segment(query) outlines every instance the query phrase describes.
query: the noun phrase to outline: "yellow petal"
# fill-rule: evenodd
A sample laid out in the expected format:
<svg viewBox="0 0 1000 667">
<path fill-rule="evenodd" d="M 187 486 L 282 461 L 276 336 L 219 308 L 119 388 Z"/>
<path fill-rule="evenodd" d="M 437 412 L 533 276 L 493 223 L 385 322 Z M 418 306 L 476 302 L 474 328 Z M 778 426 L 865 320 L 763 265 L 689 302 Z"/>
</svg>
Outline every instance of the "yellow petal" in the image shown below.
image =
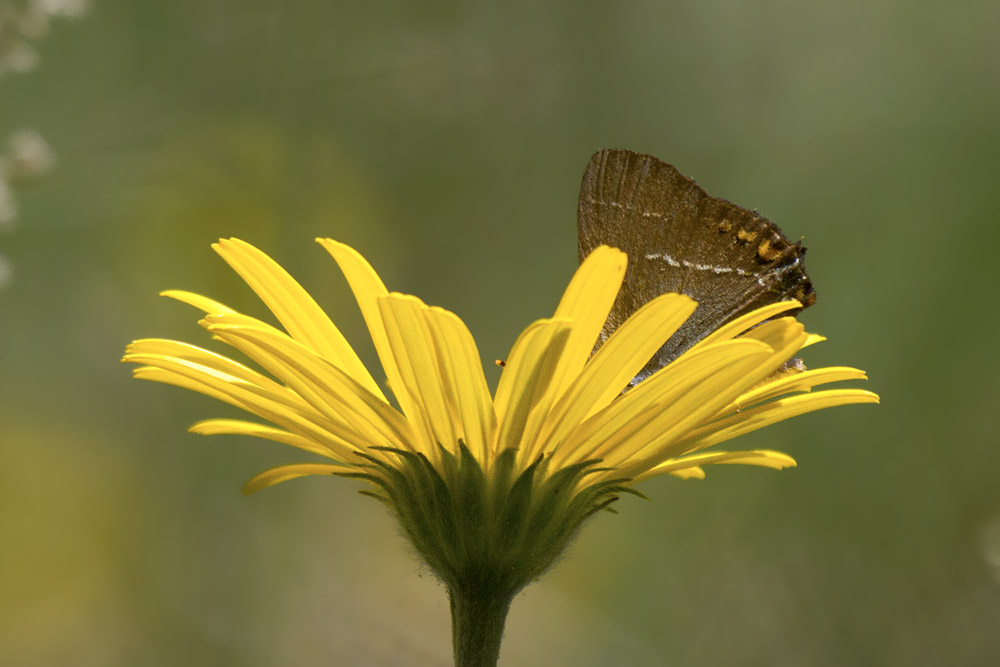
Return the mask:
<svg viewBox="0 0 1000 667">
<path fill-rule="evenodd" d="M 636 431 L 636 437 L 623 441 L 613 450 L 604 445 L 597 451 L 606 465 L 618 468 L 628 478 L 644 471 L 668 458 L 668 445 L 682 437 L 693 427 L 731 401 L 734 393 L 740 391 L 744 383 L 769 362 L 768 350 L 747 350 L 738 354 L 728 351 L 720 351 L 714 360 L 701 362 L 702 368 L 686 382 L 680 383 L 666 394 L 666 399 L 659 403 L 660 411 L 637 425 L 629 425 L 629 430 Z M 745 343 L 749 341 L 729 341 L 727 347 L 737 342 Z"/>
<path fill-rule="evenodd" d="M 627 256 L 618 249 L 600 245 L 590 253 L 579 266 L 559 303 L 553 319 L 564 319 L 572 322 L 572 328 L 554 375 L 551 388 L 555 398 L 559 397 L 580 372 L 590 355 L 618 294 L 627 266 Z"/>
<path fill-rule="evenodd" d="M 309 439 L 282 429 L 247 421 L 231 419 L 210 419 L 195 423 L 189 428 L 189 432 L 204 435 L 230 434 L 251 436 L 266 439 L 295 447 L 311 453 L 330 458 L 334 458 L 328 448 L 321 446 Z"/>
<path fill-rule="evenodd" d="M 635 483 L 661 474 L 668 473 L 675 474 L 680 471 L 687 470 L 692 466 L 698 467 L 711 464 L 732 464 L 751 465 L 779 470 L 798 465 L 793 458 L 784 453 L 770 450 L 748 450 L 744 451 L 723 451 L 690 455 L 667 460 L 635 478 Z M 704 477 L 703 470 L 700 477 Z"/>
<path fill-rule="evenodd" d="M 736 339 L 723 342 L 685 354 L 589 419 L 571 434 L 561 448 L 553 452 L 553 463 L 564 465 L 599 457 L 607 466 L 620 466 L 666 432 L 671 434 L 684 427 L 694 414 L 700 416 L 716 402 L 724 401 L 707 414 L 712 414 L 732 399 L 733 393 L 739 392 L 740 378 L 770 356 L 772 350 L 761 342 Z"/>
<path fill-rule="evenodd" d="M 293 464 L 270 469 L 255 476 L 244 485 L 242 493 L 249 495 L 268 487 L 293 479 L 310 475 L 332 475 L 356 472 L 356 468 L 329 464 Z"/>
<path fill-rule="evenodd" d="M 587 362 L 616 298 L 627 267 L 627 256 L 619 250 L 605 246 L 599 246 L 587 256 L 578 268 L 558 305 L 553 319 L 564 320 L 570 323 L 566 341 L 556 363 L 549 371 L 552 377 L 545 387 L 545 391 L 533 397 L 534 406 L 521 433 L 519 456 L 524 460 L 533 460 L 547 444 L 540 436 L 548 421 L 549 410 L 577 378 Z"/>
<path fill-rule="evenodd" d="M 212 247 L 244 280 L 270 309 L 293 338 L 340 368 L 376 396 L 384 398 L 381 391 L 353 349 L 330 319 L 306 291 L 281 267 L 268 256 L 253 246 L 238 239 L 222 239 Z"/>
<path fill-rule="evenodd" d="M 694 311 L 697 305 L 691 298 L 678 294 L 664 294 L 653 299 L 631 316 L 598 350 L 559 400 L 546 421 L 546 427 L 539 439 L 547 449 L 556 449 L 572 429 L 585 419 L 606 406 L 617 397 L 654 354 Z"/>
<path fill-rule="evenodd" d="M 228 316 L 208 316 L 210 331 L 242 351 L 276 377 L 283 381 L 309 404 L 330 420 L 356 432 L 356 441 L 370 446 L 374 445 L 413 449 L 412 429 L 403 417 L 381 398 L 372 394 L 340 368 L 327 363 L 310 349 L 271 327 L 254 327 L 228 324 Z"/>
<path fill-rule="evenodd" d="M 133 372 L 133 377 L 169 384 L 201 393 L 249 412 L 311 440 L 330 449 L 337 460 L 352 460 L 356 455 L 357 432 L 331 422 L 303 402 L 298 409 L 285 403 L 286 397 L 271 394 L 251 384 L 232 378 L 228 380 L 209 369 L 202 368 L 197 365 L 168 358 L 149 357 L 145 359 L 134 358 L 135 363 L 152 363 L 157 365 L 137 368 Z"/>
<path fill-rule="evenodd" d="M 359 307 L 389 384 L 404 414 L 413 415 L 418 409 L 407 392 L 402 391 L 403 384 L 387 334 L 378 302 L 379 298 L 388 295 L 388 291 L 378 275 L 367 261 L 355 250 L 347 245 L 327 238 L 314 239 L 334 258 L 346 279 Z"/>
<path fill-rule="evenodd" d="M 247 409 L 244 404 L 223 393 L 180 374 L 154 366 L 140 366 L 133 369 L 132 374 L 133 378 L 137 379 L 157 382 L 174 386 L 196 392 L 220 401 L 243 409 Z"/>
<path fill-rule="evenodd" d="M 692 350 L 700 346 L 706 346 L 735 337 L 749 330 L 768 319 L 787 311 L 801 307 L 801 303 L 795 300 L 790 300 L 773 303 L 750 312 L 721 327 L 700 341 Z"/>
<path fill-rule="evenodd" d="M 134 361 L 136 355 L 151 354 L 191 361 L 206 367 L 213 368 L 223 373 L 276 392 L 287 391 L 283 387 L 269 378 L 227 357 L 193 345 L 166 339 L 140 339 L 126 346 L 126 354 L 122 361 Z"/>
<path fill-rule="evenodd" d="M 740 340 L 758 340 L 766 344 L 774 350 L 771 358 L 746 379 L 749 383 L 743 384 L 742 391 L 746 391 L 796 374 L 798 372 L 785 372 L 781 370 L 785 363 L 793 357 L 809 339 L 810 335 L 805 332 L 803 325 L 792 317 L 784 317 L 770 320 L 739 336 Z"/>
<path fill-rule="evenodd" d="M 740 411 L 761 402 L 789 393 L 808 391 L 819 385 L 850 380 L 866 380 L 868 376 L 861 370 L 845 367 L 827 367 L 782 375 L 773 380 L 768 381 L 739 396 L 725 411 Z"/>
<path fill-rule="evenodd" d="M 692 465 L 691 467 L 684 467 L 669 471 L 670 474 L 681 479 L 699 479 L 697 480 L 705 479 L 706 475 L 703 469 L 697 466 Z"/>
<path fill-rule="evenodd" d="M 744 340 L 759 340 L 774 349 L 776 360 L 776 368 L 793 357 L 796 352 L 801 348 L 803 343 L 809 339 L 809 334 L 805 333 L 804 326 L 792 317 L 784 317 L 767 321 L 738 337 Z"/>
<path fill-rule="evenodd" d="M 416 409 L 413 413 L 406 413 L 412 423 L 420 427 L 424 435 L 424 453 L 432 460 L 438 460 L 437 445 L 443 446 L 451 451 L 456 451 L 459 438 L 463 437 L 460 420 L 449 408 L 449 400 L 443 385 L 442 371 L 428 322 L 424 316 L 427 306 L 419 299 L 412 296 L 392 293 L 378 300 L 390 347 L 403 385 L 394 389 L 398 396 L 405 392 Z"/>
<path fill-rule="evenodd" d="M 208 314 L 220 314 L 235 313 L 236 311 L 218 302 L 206 297 L 193 293 L 181 290 L 168 290 L 160 292 L 160 295 L 177 300 L 202 310 Z"/>
<path fill-rule="evenodd" d="M 807 339 L 801 347 L 804 348 L 828 340 L 823 336 L 818 334 L 814 334 L 810 333 Z"/>
<path fill-rule="evenodd" d="M 498 424 L 496 441 L 493 445 L 494 453 L 513 447 L 518 448 L 518 457 L 522 463 L 527 460 L 526 448 L 533 442 L 539 427 L 549 409 L 551 394 L 548 390 L 552 379 L 552 372 L 558 363 L 570 333 L 571 323 L 565 320 L 543 319 L 532 323 L 519 335 L 507 357 L 507 361 L 499 382 L 494 403 Z"/>
<path fill-rule="evenodd" d="M 833 389 L 786 397 L 739 412 L 728 417 L 711 422 L 694 430 L 683 440 L 675 444 L 675 448 L 678 453 L 699 450 L 796 416 L 831 407 L 852 404 L 879 403 L 879 396 L 866 390 L 852 389 Z"/>
<path fill-rule="evenodd" d="M 486 461 L 492 436 L 496 427 L 496 420 L 492 400 L 483 370 L 482 361 L 473 336 L 458 316 L 444 309 L 433 307 L 422 311 L 433 337 L 445 397 L 457 428 L 472 453 L 481 461 Z"/>
<path fill-rule="evenodd" d="M 141 339 L 130 344 L 122 361 L 134 363 L 148 363 L 163 369 L 178 372 L 204 385 L 209 378 L 213 386 L 223 387 L 226 382 L 233 382 L 267 402 L 275 403 L 286 407 L 305 417 L 326 424 L 327 419 L 305 402 L 299 394 L 267 377 L 243 365 L 217 354 L 178 342 L 161 339 Z M 262 326 L 273 331 L 278 335 L 284 335 L 266 324 Z M 236 314 L 223 316 L 227 319 L 243 317 Z"/>
</svg>

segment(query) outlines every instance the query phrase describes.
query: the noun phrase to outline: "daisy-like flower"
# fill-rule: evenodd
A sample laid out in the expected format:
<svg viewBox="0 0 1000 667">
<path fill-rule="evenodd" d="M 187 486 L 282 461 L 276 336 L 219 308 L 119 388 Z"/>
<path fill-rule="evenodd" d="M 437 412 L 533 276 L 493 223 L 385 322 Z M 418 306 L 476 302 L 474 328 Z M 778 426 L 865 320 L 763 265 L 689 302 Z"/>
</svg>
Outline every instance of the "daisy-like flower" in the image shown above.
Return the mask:
<svg viewBox="0 0 1000 667">
<path fill-rule="evenodd" d="M 397 406 L 392 402 L 332 321 L 298 283 L 264 253 L 241 240 L 229 239 L 212 246 L 268 306 L 285 331 L 202 296 L 177 290 L 162 293 L 204 311 L 200 324 L 215 338 L 234 347 L 265 372 L 207 350 L 172 340 L 144 339 L 130 344 L 123 361 L 139 363 L 134 376 L 189 388 L 240 408 L 269 423 L 214 418 L 191 426 L 197 434 L 249 434 L 295 447 L 328 460 L 282 466 L 263 472 L 245 484 L 247 493 L 305 475 L 335 475 L 364 481 L 365 492 L 388 505 L 421 556 L 450 592 L 456 665 L 496 665 L 505 618 L 514 594 L 550 567 L 588 517 L 610 505 L 639 482 L 663 474 L 699 479 L 713 463 L 745 464 L 780 469 L 796 464 L 788 454 L 767 450 L 718 451 L 713 445 L 796 415 L 838 405 L 878 402 L 876 394 L 858 389 L 811 389 L 831 382 L 866 379 L 862 370 L 838 367 L 795 372 L 783 370 L 800 349 L 821 339 L 785 313 L 801 305 L 787 300 L 754 311 L 716 330 L 674 361 L 631 389 L 630 380 L 694 311 L 695 301 L 678 293 L 659 296 L 638 310 L 594 353 L 593 349 L 625 276 L 626 254 L 605 245 L 594 250 L 579 267 L 552 317 L 531 323 L 512 345 L 495 393 L 490 393 L 475 340 L 457 315 L 408 295 L 390 292 L 359 252 L 330 239 L 317 239 L 343 271 L 365 320 Z"/>
</svg>

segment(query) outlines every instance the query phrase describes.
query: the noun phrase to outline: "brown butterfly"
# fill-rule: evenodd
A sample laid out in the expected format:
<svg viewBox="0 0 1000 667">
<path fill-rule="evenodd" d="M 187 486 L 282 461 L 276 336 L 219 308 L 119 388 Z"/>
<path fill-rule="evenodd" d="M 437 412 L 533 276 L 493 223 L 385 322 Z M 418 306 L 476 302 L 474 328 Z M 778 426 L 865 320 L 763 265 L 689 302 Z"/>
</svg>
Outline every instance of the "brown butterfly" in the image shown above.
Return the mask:
<svg viewBox="0 0 1000 667">
<path fill-rule="evenodd" d="M 749 311 L 781 300 L 798 299 L 806 308 L 817 299 L 803 262 L 804 246 L 789 242 L 776 225 L 764 217 L 725 200 L 709 196 L 695 181 L 682 175 L 676 168 L 654 157 L 625 150 L 603 149 L 594 154 L 583 176 L 578 208 L 579 260 L 601 244 L 617 247 L 628 254 L 628 268 L 620 292 L 602 332 L 602 342 L 642 305 L 662 293 L 677 292 L 691 296 L 699 307 L 632 381 L 634 385 L 674 359 L 717 328 Z"/>
</svg>

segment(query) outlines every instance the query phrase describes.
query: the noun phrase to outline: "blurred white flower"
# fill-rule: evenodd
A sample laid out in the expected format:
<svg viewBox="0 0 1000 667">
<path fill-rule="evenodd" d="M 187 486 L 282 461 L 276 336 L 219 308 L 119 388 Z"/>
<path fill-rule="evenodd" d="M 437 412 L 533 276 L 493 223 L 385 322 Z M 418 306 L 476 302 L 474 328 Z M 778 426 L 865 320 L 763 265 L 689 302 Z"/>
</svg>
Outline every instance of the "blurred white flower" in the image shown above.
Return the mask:
<svg viewBox="0 0 1000 667">
<path fill-rule="evenodd" d="M 0 231 L 8 230 L 17 212 L 12 191 L 12 184 L 38 176 L 51 168 L 55 161 L 55 156 L 48 144 L 40 134 L 32 130 L 23 130 L 13 134 L 9 139 L 10 151 L 6 156 L 0 156 Z"/>
<path fill-rule="evenodd" d="M 55 155 L 46 141 L 39 133 L 33 130 L 22 130 L 13 134 L 9 141 L 11 149 L 10 153 L 2 163 L 3 174 L 11 180 L 19 180 L 37 176 L 49 170 L 55 162 Z"/>
<path fill-rule="evenodd" d="M 40 59 L 30 42 L 44 36 L 48 32 L 51 18 L 56 17 L 76 18 L 85 13 L 88 5 L 87 0 L 30 0 L 26 7 L 19 7 L 8 0 L 0 0 L 0 77 L 9 72 L 20 73 L 27 72 L 35 67 Z"/>
<path fill-rule="evenodd" d="M 12 38 L 0 31 L 0 77 L 8 72 L 21 73 L 29 71 L 37 65 L 39 57 L 36 51 L 24 40 Z"/>
<path fill-rule="evenodd" d="M 1000 584 L 1000 514 L 996 514 L 981 525 L 979 530 L 978 539 L 981 555 L 997 583 Z"/>
<path fill-rule="evenodd" d="M 39 56 L 30 42 L 46 35 L 52 17 L 78 17 L 86 11 L 89 0 L 28 0 L 26 5 L 5 0 L 0 0 L 0 77 L 10 72 L 21 73 L 31 70 L 38 64 Z M 55 161 L 55 156 L 48 144 L 40 134 L 31 130 L 23 130 L 12 134 L 9 140 L 10 150 L 8 155 L 0 155 L 0 231 L 7 231 L 12 227 L 17 211 L 10 184 L 37 176 L 51 168 Z M 0 254 L 0 288 L 9 281 L 11 274 L 10 263 Z"/>
<path fill-rule="evenodd" d="M 61 16 L 73 18 L 78 17 L 85 13 L 88 5 L 87 0 L 32 0 L 30 8 L 39 11 L 49 16 Z"/>
<path fill-rule="evenodd" d="M 16 215 L 16 211 L 9 185 L 4 178 L 0 177 L 0 229 L 7 227 Z"/>
<path fill-rule="evenodd" d="M 2 255 L 0 255 L 0 288 L 3 288 L 10 280 L 12 276 L 12 270 L 10 262 Z"/>
</svg>

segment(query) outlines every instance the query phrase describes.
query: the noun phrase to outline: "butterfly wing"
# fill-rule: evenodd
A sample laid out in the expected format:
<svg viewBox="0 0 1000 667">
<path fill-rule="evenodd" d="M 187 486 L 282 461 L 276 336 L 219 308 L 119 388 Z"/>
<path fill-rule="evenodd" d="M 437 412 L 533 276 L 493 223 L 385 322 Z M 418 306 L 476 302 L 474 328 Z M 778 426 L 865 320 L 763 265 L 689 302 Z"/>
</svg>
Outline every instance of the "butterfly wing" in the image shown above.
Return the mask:
<svg viewBox="0 0 1000 667">
<path fill-rule="evenodd" d="M 759 307 L 782 300 L 797 299 L 806 307 L 815 302 L 815 293 L 802 261 L 806 249 L 798 242 L 791 244 L 774 223 L 754 212 L 708 194 L 691 179 L 655 157 L 624 150 L 603 149 L 594 154 L 584 174 L 578 206 L 579 256 L 581 260 L 600 244 L 615 246 L 627 253 L 629 262 L 622 288 L 602 332 L 601 343 L 635 311 L 651 299 L 669 291 L 689 295 L 699 303 L 694 314 L 653 357 L 637 381 L 672 361 L 702 338 L 729 321 Z"/>
</svg>

